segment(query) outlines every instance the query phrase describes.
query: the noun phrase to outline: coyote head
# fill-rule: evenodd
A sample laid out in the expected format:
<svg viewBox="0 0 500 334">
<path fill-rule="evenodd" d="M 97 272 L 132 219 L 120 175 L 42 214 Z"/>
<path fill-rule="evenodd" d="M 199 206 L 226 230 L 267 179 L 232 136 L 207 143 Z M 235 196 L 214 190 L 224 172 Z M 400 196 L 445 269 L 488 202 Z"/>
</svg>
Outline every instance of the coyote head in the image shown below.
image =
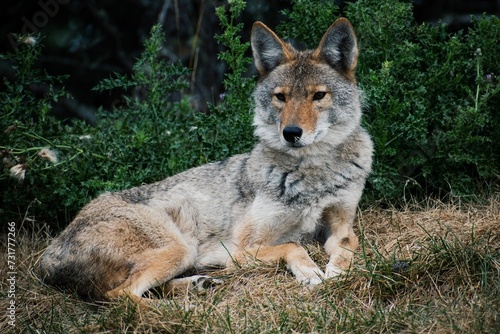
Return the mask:
<svg viewBox="0 0 500 334">
<path fill-rule="evenodd" d="M 281 39 L 263 23 L 257 21 L 252 27 L 251 42 L 255 65 L 260 75 L 260 79 L 254 93 L 255 103 L 255 133 L 265 145 L 286 152 L 299 151 L 307 147 L 319 147 L 323 144 L 335 146 L 343 142 L 350 133 L 359 125 L 361 114 L 358 91 L 354 74 L 358 55 L 356 38 L 353 28 L 347 19 L 340 18 L 329 27 L 316 50 L 298 51 L 292 46 Z"/>
</svg>

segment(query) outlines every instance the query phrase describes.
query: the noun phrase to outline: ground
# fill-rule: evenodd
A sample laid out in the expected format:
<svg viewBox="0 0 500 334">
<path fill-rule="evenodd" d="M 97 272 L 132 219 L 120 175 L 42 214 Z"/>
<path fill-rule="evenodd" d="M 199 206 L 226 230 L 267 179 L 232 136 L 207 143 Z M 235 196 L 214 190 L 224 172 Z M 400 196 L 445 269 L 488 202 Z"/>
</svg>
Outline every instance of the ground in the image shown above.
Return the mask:
<svg viewBox="0 0 500 334">
<path fill-rule="evenodd" d="M 399 210 L 393 209 L 368 208 L 360 211 L 356 220 L 356 232 L 360 237 L 360 246 L 349 274 L 337 280 L 330 280 L 313 288 L 299 286 L 283 265 L 273 266 L 260 263 L 250 264 L 234 272 L 214 271 L 209 274 L 223 280 L 222 284 L 202 292 L 186 292 L 164 297 L 157 307 L 139 310 L 126 300 L 100 305 L 88 303 L 73 295 L 57 291 L 41 283 L 33 270 L 40 255 L 50 239 L 43 229 L 35 233 L 26 231 L 28 225 L 38 223 L 25 221 L 16 225 L 15 246 L 15 285 L 6 274 L 2 274 L 0 307 L 5 315 L 0 318 L 1 333 L 254 333 L 428 333 L 500 333 L 500 235 L 498 227 L 500 220 L 500 198 L 495 198 L 485 205 L 422 203 Z M 307 248 L 313 259 L 323 266 L 328 262 L 319 244 L 311 244 Z M 5 255 L 12 248 L 6 235 L 2 239 L 1 250 Z M 11 272 L 6 255 L 0 264 L 0 273 Z M 13 300 L 15 304 L 15 314 L 9 311 Z"/>
</svg>

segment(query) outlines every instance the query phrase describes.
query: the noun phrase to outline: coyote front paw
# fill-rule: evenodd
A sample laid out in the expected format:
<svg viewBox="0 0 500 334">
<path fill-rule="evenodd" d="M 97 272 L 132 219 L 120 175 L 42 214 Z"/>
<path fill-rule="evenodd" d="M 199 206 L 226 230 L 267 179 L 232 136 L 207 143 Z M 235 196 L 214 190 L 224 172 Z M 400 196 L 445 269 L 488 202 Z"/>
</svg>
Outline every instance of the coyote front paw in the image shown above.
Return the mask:
<svg viewBox="0 0 500 334">
<path fill-rule="evenodd" d="M 336 278 L 340 276 L 345 274 L 345 271 L 336 266 L 332 264 L 327 264 L 325 271 L 325 275 L 326 279 Z"/>
<path fill-rule="evenodd" d="M 315 267 L 302 267 L 300 268 L 293 268 L 292 271 L 295 275 L 296 279 L 303 285 L 308 286 L 314 286 L 319 284 L 323 282 L 325 275 L 319 268 Z"/>
</svg>

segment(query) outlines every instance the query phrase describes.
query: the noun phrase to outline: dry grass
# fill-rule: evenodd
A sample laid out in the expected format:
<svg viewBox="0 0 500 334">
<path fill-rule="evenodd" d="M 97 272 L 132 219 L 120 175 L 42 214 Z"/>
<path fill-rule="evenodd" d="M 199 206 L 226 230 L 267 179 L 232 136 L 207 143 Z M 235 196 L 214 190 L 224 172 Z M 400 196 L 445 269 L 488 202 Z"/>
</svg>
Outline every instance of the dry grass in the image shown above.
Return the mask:
<svg viewBox="0 0 500 334">
<path fill-rule="evenodd" d="M 470 206 L 459 208 L 442 204 L 429 205 L 426 209 L 389 210 L 369 209 L 360 213 L 357 223 L 362 245 L 349 275 L 337 281 L 329 281 L 312 289 L 300 287 L 282 266 L 273 267 L 259 264 L 243 268 L 234 273 L 219 271 L 210 274 L 224 278 L 224 284 L 202 294 L 190 293 L 164 299 L 165 303 L 155 309 L 138 311 L 126 301 L 118 302 L 103 306 L 86 303 L 77 297 L 56 291 L 39 282 L 32 270 L 41 252 L 49 240 L 41 233 L 23 233 L 22 227 L 16 237 L 17 272 L 16 285 L 16 328 L 11 328 L 4 317 L 0 318 L 0 333 L 229 333 L 336 333 L 496 333 L 500 332 L 500 235 L 497 230 L 500 219 L 500 200 L 496 199 L 485 207 Z M 326 264 L 326 258 L 318 245 L 310 245 L 308 249 L 316 261 L 322 265 Z M 6 310 L 9 304 L 6 279 L 2 276 L 0 309 Z M 0 272 L 7 272 L 6 261 L 1 261 Z M 6 253 L 5 238 L 2 238 L 2 253 Z"/>
</svg>

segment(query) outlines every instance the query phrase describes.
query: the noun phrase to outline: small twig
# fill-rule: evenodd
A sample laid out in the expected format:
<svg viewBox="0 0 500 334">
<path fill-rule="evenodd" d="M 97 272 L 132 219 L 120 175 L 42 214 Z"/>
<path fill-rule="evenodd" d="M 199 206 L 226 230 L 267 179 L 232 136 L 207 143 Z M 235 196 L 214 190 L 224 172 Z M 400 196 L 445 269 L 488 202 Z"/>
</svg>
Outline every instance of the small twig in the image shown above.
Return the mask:
<svg viewBox="0 0 500 334">
<path fill-rule="evenodd" d="M 165 0 L 163 4 L 162 8 L 158 16 L 158 24 L 163 25 L 165 20 L 166 14 L 170 6 L 170 4 L 171 0 Z"/>
<path fill-rule="evenodd" d="M 197 22 L 196 31 L 193 40 L 189 64 L 189 67 L 192 68 L 191 79 L 191 87 L 195 86 L 197 70 L 199 53 L 199 49 L 198 45 L 201 28 L 202 21 L 204 14 L 205 0 L 202 0 L 200 6 L 200 11 Z"/>
</svg>

